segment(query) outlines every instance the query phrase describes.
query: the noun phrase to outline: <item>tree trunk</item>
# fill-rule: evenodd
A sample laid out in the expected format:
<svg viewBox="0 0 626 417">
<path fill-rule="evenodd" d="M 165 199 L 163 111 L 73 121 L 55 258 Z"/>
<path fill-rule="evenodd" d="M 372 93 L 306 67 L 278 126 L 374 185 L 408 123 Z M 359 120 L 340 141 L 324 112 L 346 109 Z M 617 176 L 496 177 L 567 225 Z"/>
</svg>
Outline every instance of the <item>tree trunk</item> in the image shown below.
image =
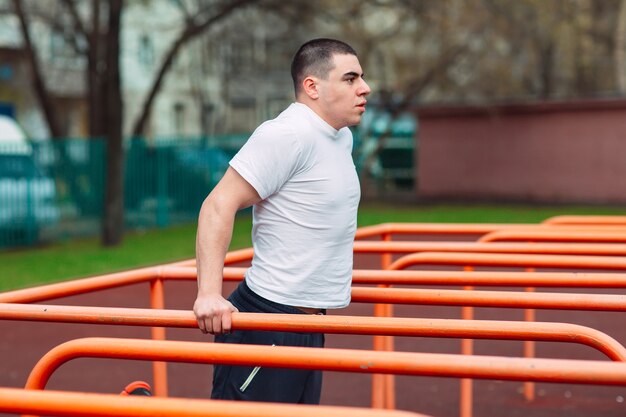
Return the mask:
<svg viewBox="0 0 626 417">
<path fill-rule="evenodd" d="M 615 59 L 615 64 L 616 78 L 618 90 L 622 94 L 626 93 L 626 0 L 622 0 L 620 6 L 617 27 L 615 33 L 615 49 L 614 53 Z"/>
<path fill-rule="evenodd" d="M 550 98 L 553 93 L 553 80 L 554 58 L 554 45 L 550 39 L 545 38 L 544 40 L 539 39 L 537 43 L 538 52 L 540 61 L 539 66 L 539 72 L 540 86 L 539 97 L 545 100 Z"/>
<path fill-rule="evenodd" d="M 105 124 L 103 119 L 105 104 L 103 97 L 106 90 L 103 86 L 102 77 L 102 68 L 99 67 L 102 62 L 100 43 L 101 45 L 100 10 L 100 0 L 93 0 L 92 31 L 89 35 L 89 48 L 87 57 L 88 61 L 87 76 L 89 116 L 89 134 L 92 139 L 103 137 Z"/>
<path fill-rule="evenodd" d="M 107 153 L 106 179 L 104 209 L 102 242 L 104 246 L 112 246 L 120 244 L 123 240 L 124 228 L 124 200 L 123 196 L 124 158 L 122 142 L 122 103 L 120 73 L 119 65 L 120 33 L 121 14 L 123 5 L 121 0 L 109 0 L 109 11 L 106 58 L 107 75 L 105 80 L 107 96 L 105 112 L 107 123 L 106 127 Z"/>
<path fill-rule="evenodd" d="M 56 117 L 56 112 L 49 93 L 45 86 L 38 60 L 36 56 L 30 35 L 24 11 L 22 7 L 22 0 L 13 0 L 14 10 L 19 20 L 25 47 L 31 70 L 32 83 L 34 87 L 36 95 L 44 115 L 51 137 L 56 138 L 62 137 L 63 133 Z"/>
</svg>

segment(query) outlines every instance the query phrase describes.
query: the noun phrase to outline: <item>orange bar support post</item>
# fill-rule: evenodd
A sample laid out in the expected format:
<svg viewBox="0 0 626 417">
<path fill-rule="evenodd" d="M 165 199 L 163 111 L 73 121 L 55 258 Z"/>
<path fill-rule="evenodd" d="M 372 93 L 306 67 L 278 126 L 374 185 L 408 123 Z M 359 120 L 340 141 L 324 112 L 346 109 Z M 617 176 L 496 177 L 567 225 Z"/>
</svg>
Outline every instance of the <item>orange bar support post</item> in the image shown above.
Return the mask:
<svg viewBox="0 0 626 417">
<path fill-rule="evenodd" d="M 535 397 L 535 386 L 534 382 L 528 381 L 524 383 L 524 395 L 527 401 L 534 401 Z M 524 342 L 524 357 L 529 358 L 535 358 L 535 342 L 528 340 Z M 525 309 L 524 313 L 526 322 L 535 322 L 535 309 Z M 534 292 L 536 288 L 532 287 L 526 287 L 525 292 Z M 534 268 L 527 268 L 526 271 L 529 272 L 534 272 Z"/>
<path fill-rule="evenodd" d="M 463 378 L 460 383 L 460 417 L 472 417 L 473 401 L 473 384 L 471 379 Z M 461 353 L 464 355 L 473 355 L 473 339 L 461 339 Z M 474 311 L 472 306 L 462 306 L 462 320 L 474 320 Z M 469 266 L 465 266 L 464 271 L 469 272 L 473 271 L 473 267 Z M 475 288 L 471 286 L 464 286 L 464 290 L 471 291 Z"/>
<path fill-rule="evenodd" d="M 393 410 L 395 407 L 395 376 L 391 374 L 383 375 L 384 382 L 383 386 L 384 392 L 384 408 Z M 391 253 L 385 251 L 382 255 L 382 259 L 381 266 L 383 270 L 389 268 L 393 261 L 393 257 Z M 387 351 L 395 351 L 394 340 L 392 336 L 379 336 L 383 338 L 384 350 Z M 384 304 L 384 317 L 393 317 L 394 314 L 393 309 L 393 304 Z M 392 233 L 385 233 L 382 237 L 383 242 L 392 242 Z M 383 285 L 383 287 L 390 287 L 390 285 Z"/>
<path fill-rule="evenodd" d="M 167 397 L 168 393 L 167 386 L 167 364 L 164 362 L 158 362 L 153 362 L 154 393 L 156 396 Z M 163 280 L 160 278 L 156 278 L 150 282 L 150 300 L 151 308 L 160 310 L 164 309 L 164 297 Z M 152 327 L 151 330 L 152 340 L 166 340 L 165 327 Z"/>
<path fill-rule="evenodd" d="M 524 396 L 527 401 L 534 401 L 535 397 L 535 383 L 531 381 L 527 381 L 523 383 L 523 388 Z M 524 357 L 529 358 L 535 358 L 535 342 L 528 340 L 524 342 Z M 535 309 L 525 309 L 524 313 L 526 322 L 535 322 Z M 527 292 L 534 292 L 536 288 L 532 287 L 526 287 L 525 290 Z M 535 272 L 535 268 L 530 267 L 526 268 L 526 272 Z"/>
<path fill-rule="evenodd" d="M 395 396 L 393 389 L 394 385 L 393 376 L 389 375 L 374 374 L 372 377 L 372 400 L 371 404 L 372 408 L 381 409 L 391 409 L 395 408 L 395 398 L 389 398 Z M 373 349 L 376 351 L 389 351 L 393 350 L 393 340 L 388 336 L 375 335 L 373 338 Z M 374 317 L 389 317 L 393 315 L 392 306 L 389 304 L 374 304 Z M 386 269 L 392 262 L 392 254 L 384 251 L 381 255 L 381 269 Z M 391 233 L 382 233 L 381 240 L 387 242 L 391 241 Z M 384 288 L 388 288 L 390 285 L 378 285 L 378 287 Z"/>
</svg>

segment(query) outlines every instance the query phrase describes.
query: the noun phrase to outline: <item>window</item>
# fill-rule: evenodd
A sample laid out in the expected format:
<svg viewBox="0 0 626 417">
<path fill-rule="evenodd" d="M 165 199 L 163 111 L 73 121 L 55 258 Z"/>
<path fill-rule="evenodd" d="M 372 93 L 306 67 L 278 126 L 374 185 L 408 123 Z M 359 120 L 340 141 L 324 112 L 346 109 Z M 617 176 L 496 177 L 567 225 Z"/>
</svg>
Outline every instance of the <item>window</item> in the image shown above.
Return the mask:
<svg viewBox="0 0 626 417">
<path fill-rule="evenodd" d="M 76 53 L 75 47 L 82 49 L 86 46 L 84 40 L 78 39 L 76 46 L 70 43 L 65 34 L 57 31 L 52 31 L 50 38 L 50 57 L 53 62 L 62 64 L 77 65 L 85 59 Z"/>
<path fill-rule="evenodd" d="M 152 41 L 149 36 L 144 34 L 143 36 L 142 34 L 139 41 L 138 58 L 139 63 L 145 67 L 151 67 L 154 63 L 154 46 Z"/>
<path fill-rule="evenodd" d="M 175 135 L 182 136 L 184 132 L 185 118 L 185 105 L 182 103 L 176 103 L 173 108 L 174 114 L 174 125 Z"/>
</svg>

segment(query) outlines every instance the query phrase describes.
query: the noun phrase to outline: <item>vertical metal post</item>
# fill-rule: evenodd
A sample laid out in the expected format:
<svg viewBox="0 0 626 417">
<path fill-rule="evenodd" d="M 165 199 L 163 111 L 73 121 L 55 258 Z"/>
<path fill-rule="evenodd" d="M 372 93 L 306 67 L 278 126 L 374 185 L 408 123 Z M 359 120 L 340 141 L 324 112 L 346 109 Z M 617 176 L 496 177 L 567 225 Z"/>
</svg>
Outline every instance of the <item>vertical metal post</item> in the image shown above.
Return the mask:
<svg viewBox="0 0 626 417">
<path fill-rule="evenodd" d="M 393 375 L 374 374 L 372 377 L 372 408 L 391 409 L 395 409 L 395 379 Z M 373 340 L 374 350 L 387 351 L 394 351 L 394 341 L 392 336 L 382 336 L 374 335 Z M 374 309 L 374 317 L 393 317 L 393 306 L 390 304 L 375 304 Z M 381 258 L 381 269 L 386 269 L 393 263 L 393 258 L 391 253 L 382 253 Z M 388 242 L 392 240 L 392 235 L 389 233 L 383 233 L 380 240 Z M 388 288 L 390 285 L 378 285 L 378 287 L 384 288 Z"/>
<path fill-rule="evenodd" d="M 472 379 L 466 378 L 462 378 L 460 384 L 460 417 L 472 417 L 473 399 L 473 384 Z M 461 344 L 461 353 L 464 355 L 473 355 L 473 339 L 462 339 Z M 462 307 L 462 318 L 465 320 L 473 320 L 474 316 L 474 311 L 473 307 Z M 475 269 L 471 266 L 465 266 L 464 271 L 472 272 Z M 465 286 L 464 289 L 470 291 L 475 288 L 471 286 Z"/>
<path fill-rule="evenodd" d="M 168 397 L 167 380 L 167 366 L 166 362 L 156 361 L 153 364 L 154 394 L 157 396 Z M 150 282 L 150 303 L 152 309 L 164 309 L 164 299 L 163 280 L 159 278 L 156 278 Z M 161 327 L 151 327 L 151 335 L 153 340 L 166 340 L 165 328 Z"/>
<path fill-rule="evenodd" d="M 389 375 L 377 374 L 372 374 L 372 408 L 389 408 L 391 400 L 391 405 L 395 405 L 395 399 L 389 399 Z M 378 350 L 383 351 L 393 349 L 393 341 L 389 336 L 374 335 L 374 350 Z M 394 314 L 390 304 L 374 304 L 374 317 L 388 317 Z M 391 253 L 382 253 L 381 258 L 381 269 L 385 269 L 389 267 L 393 261 Z M 391 241 L 391 235 L 387 233 L 383 233 L 380 239 L 386 242 Z M 390 285 L 377 285 L 381 288 L 386 288 Z"/>
<path fill-rule="evenodd" d="M 526 381 L 523 385 L 523 389 L 524 395 L 527 401 L 534 401 L 535 397 L 535 383 L 530 381 Z M 535 358 L 535 341 L 528 340 L 524 342 L 524 357 L 529 358 Z M 530 322 L 535 322 L 535 309 L 525 309 L 524 313 L 525 321 Z M 526 287 L 525 290 L 527 292 L 534 292 L 536 288 L 530 287 Z M 526 268 L 526 272 L 535 272 L 535 268 Z"/>
</svg>

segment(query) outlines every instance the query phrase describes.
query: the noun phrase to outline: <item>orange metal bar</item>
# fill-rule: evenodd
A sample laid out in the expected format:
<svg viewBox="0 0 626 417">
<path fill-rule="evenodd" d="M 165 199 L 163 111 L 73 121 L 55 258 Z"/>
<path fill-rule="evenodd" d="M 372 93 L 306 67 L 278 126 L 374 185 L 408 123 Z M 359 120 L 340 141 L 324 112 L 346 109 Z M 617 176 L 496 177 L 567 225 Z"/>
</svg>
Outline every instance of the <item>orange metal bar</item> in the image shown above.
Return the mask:
<svg viewBox="0 0 626 417">
<path fill-rule="evenodd" d="M 234 330 L 272 330 L 294 332 L 320 332 L 332 334 L 376 334 L 385 335 L 453 338 L 467 337 L 477 339 L 512 340 L 533 340 L 584 344 L 601 352 L 613 361 L 626 361 L 626 349 L 619 342 L 607 335 L 594 329 L 569 323 L 529 323 L 513 321 L 498 321 L 406 318 L 386 318 L 343 316 L 322 316 L 246 313 L 233 313 L 232 321 Z M 125 308 L 83 307 L 48 305 L 14 304 L 0 304 L 0 319 L 8 320 L 146 326 L 160 326 L 184 328 L 196 328 L 197 324 L 192 312 L 180 310 L 160 310 Z"/>
<path fill-rule="evenodd" d="M 168 390 L 167 387 L 167 364 L 164 362 L 153 362 L 154 395 L 158 396 L 167 397 Z M 155 309 L 160 310 L 164 309 L 164 296 L 163 281 L 158 278 L 150 281 L 150 301 L 151 309 Z M 151 335 L 153 340 L 165 340 L 166 338 L 165 327 L 151 327 Z"/>
<path fill-rule="evenodd" d="M 404 269 L 412 265 L 425 264 L 452 265 L 463 265 L 505 267 L 535 267 L 558 268 L 597 269 L 603 269 L 626 270 L 626 257 L 578 256 L 554 255 L 498 254 L 474 253 L 449 253 L 423 252 L 404 256 L 393 263 L 390 269 Z"/>
<path fill-rule="evenodd" d="M 236 401 L 146 397 L 59 391 L 38 391 L 10 388 L 0 388 L 0 412 L 9 413 L 27 413 L 51 416 L 73 417 L 81 416 L 134 417 L 245 417 L 317 417 L 321 416 L 334 417 L 429 417 L 423 414 L 404 411 L 384 411 L 365 408 L 328 406 L 296 405 L 260 403 L 249 403 Z"/>
<path fill-rule="evenodd" d="M 14 302 L 19 303 L 38 302 L 96 291 L 151 281 L 156 278 L 161 276 L 161 271 L 168 268 L 186 268 L 196 265 L 194 259 L 156 266 L 132 270 L 63 282 L 0 293 L 0 303 Z M 253 249 L 249 248 L 231 252 L 226 255 L 225 265 L 252 260 Z"/>
<path fill-rule="evenodd" d="M 354 241 L 354 253 L 400 253 L 431 252 L 475 252 L 498 253 L 554 254 L 569 255 L 583 255 L 622 256 L 626 255 L 626 244 L 588 243 L 557 243 L 553 242 L 545 243 L 509 242 L 452 242 L 430 241 Z M 180 266 L 195 266 L 195 260 L 184 261 Z"/>
<path fill-rule="evenodd" d="M 395 241 L 391 242 L 379 241 L 354 241 L 354 253 L 404 253 L 427 252 L 464 252 L 497 253 L 542 254 L 579 255 L 622 256 L 626 255 L 626 244 L 588 243 L 557 243 L 551 242 L 545 243 L 509 242 L 456 242 L 426 241 Z"/>
<path fill-rule="evenodd" d="M 545 287 L 615 288 L 626 288 L 626 274 L 620 273 L 552 272 L 536 272 L 529 274 L 525 272 L 505 271 L 486 271 L 472 272 L 450 271 L 414 271 L 392 270 L 384 271 L 355 269 L 353 273 L 352 283 L 363 284 L 371 284 L 384 283 L 396 285 L 429 285 L 462 286 L 468 285 L 477 286 L 504 286 L 517 287 L 522 286 Z M 163 274 L 169 278 L 190 279 L 196 279 L 196 268 L 168 268 L 163 270 Z M 242 280 L 245 268 L 224 268 L 224 279 L 230 281 Z"/>
<path fill-rule="evenodd" d="M 18 302 L 22 303 L 31 302 L 37 302 L 90 292 L 90 291 L 107 289 L 149 281 L 158 275 L 158 267 L 151 267 L 134 270 L 75 280 L 29 288 L 6 292 L 0 294 L 0 302 Z"/>
<path fill-rule="evenodd" d="M 523 272 L 468 272 L 446 271 L 397 271 L 355 270 L 352 278 L 355 283 L 383 283 L 398 284 L 506 286 L 563 287 L 610 288 L 626 288 L 626 275 L 605 273 L 537 272 L 530 275 Z M 560 301 L 553 298 L 554 295 L 532 294 L 536 298 L 519 298 L 519 294 L 508 292 L 499 293 L 487 291 L 486 295 L 503 294 L 494 300 L 498 305 L 490 305 L 488 299 L 483 302 L 473 301 L 473 305 L 496 306 L 514 308 L 519 306 L 506 300 L 512 300 L 516 303 L 522 303 L 521 308 L 583 309 L 621 311 L 617 306 L 624 301 L 605 297 L 620 297 L 607 295 L 596 296 L 586 295 L 571 295 L 560 294 L 561 297 L 571 297 Z M 196 279 L 196 269 L 191 267 L 168 267 L 161 270 L 161 277 L 171 279 Z M 353 293 L 353 301 L 362 302 L 375 302 L 383 299 L 387 302 L 393 302 L 390 293 L 372 293 L 364 288 L 357 288 Z M 429 290 L 415 290 L 419 296 L 411 295 L 412 302 L 427 304 L 437 304 L 435 297 L 440 297 L 441 291 Z M 225 278 L 229 280 L 240 280 L 246 268 L 225 268 Z M 470 301 L 448 291 L 448 306 Z M 91 279 L 86 279 L 91 281 L 91 285 L 85 285 L 84 280 L 77 280 L 78 286 L 88 291 L 103 288 Z M 593 308 L 589 307 L 589 299 L 584 297 L 604 297 L 601 301 L 605 304 Z M 477 260 L 480 254 L 471 254 L 471 260 L 464 258 L 459 260 L 459 264 L 467 264 Z M 7 298 L 13 300 L 18 299 L 11 292 Z M 402 293 L 400 300 L 406 299 L 407 295 Z M 585 302 L 585 308 L 577 305 L 581 302 Z M 389 289 L 394 292 L 400 289 Z M 508 255 L 507 259 L 515 255 Z M 521 295 L 527 297 L 531 294 Z M 150 273 L 147 277 L 152 278 Z"/>
<path fill-rule="evenodd" d="M 470 358 L 462 355 L 446 354 L 364 351 L 366 350 L 246 345 L 231 345 L 227 350 L 218 344 L 212 343 L 109 338 L 84 338 L 70 341 L 57 346 L 42 357 L 31 372 L 26 385 L 27 389 L 43 389 L 55 369 L 70 360 L 81 357 L 95 357 L 142 360 L 164 360 L 178 362 L 224 364 L 353 372 L 360 373 L 390 373 L 406 375 L 419 375 L 507 380 L 527 380 L 549 382 L 626 386 L 626 363 L 579 360 L 510 358 L 491 356 L 474 356 Z"/>
<path fill-rule="evenodd" d="M 352 302 L 387 302 L 399 304 L 440 305 L 462 305 L 486 307 L 527 308 L 600 311 L 626 311 L 626 295 L 543 293 L 520 293 L 509 291 L 477 291 L 469 292 L 461 290 L 442 290 L 354 287 L 352 287 Z"/>
<path fill-rule="evenodd" d="M 511 241 L 540 241 L 563 242 L 605 242 L 622 243 L 626 242 L 626 234 L 623 228 L 618 230 L 616 225 L 615 230 L 592 231 L 584 230 L 571 231 L 554 228 L 543 230 L 501 230 L 492 232 L 481 237 L 478 242 Z"/>
<path fill-rule="evenodd" d="M 511 228 L 518 229 L 531 228 L 535 228 L 539 225 L 533 224 L 518 224 L 496 223 L 384 223 L 376 225 L 368 226 L 358 228 L 355 235 L 355 239 L 361 239 L 381 236 L 385 234 L 483 234 L 491 232 L 495 230 L 503 230 Z"/>
<path fill-rule="evenodd" d="M 475 272 L 441 271 L 398 271 L 360 270 L 353 270 L 353 283 L 376 284 L 382 283 L 398 285 L 465 285 L 488 286 L 522 286 L 551 287 L 626 288 L 626 275 L 610 273 L 537 272 L 531 275 L 521 272 L 491 272 L 487 271 Z M 63 296 L 75 295 L 114 287 L 151 281 L 156 275 L 164 279 L 173 279 L 196 280 L 196 267 L 166 266 L 135 271 L 126 277 L 118 277 L 116 273 L 99 277 L 80 279 L 21 290 L 10 291 L 0 294 L 0 303 L 12 302 L 19 303 L 40 302 Z M 246 268 L 225 267 L 224 272 L 224 280 L 242 280 Z"/>
<path fill-rule="evenodd" d="M 543 221 L 542 224 L 555 225 L 617 225 L 626 226 L 626 216 L 614 215 L 561 215 L 549 218 Z"/>
<path fill-rule="evenodd" d="M 606 230 L 611 230 L 621 226 L 609 225 L 565 225 L 531 224 L 493 223 L 384 223 L 376 225 L 361 227 L 356 232 L 355 239 L 362 239 L 380 236 L 384 234 L 451 234 L 480 235 L 500 230 L 530 230 L 552 228 L 557 228 L 560 230 L 595 230 L 599 231 Z"/>
<path fill-rule="evenodd" d="M 241 262 L 251 261 L 253 257 L 253 248 L 246 248 L 238 250 L 234 251 L 231 251 L 227 253 L 225 258 L 224 265 L 228 265 Z M 195 265 L 195 259 L 190 261 Z"/>
</svg>

